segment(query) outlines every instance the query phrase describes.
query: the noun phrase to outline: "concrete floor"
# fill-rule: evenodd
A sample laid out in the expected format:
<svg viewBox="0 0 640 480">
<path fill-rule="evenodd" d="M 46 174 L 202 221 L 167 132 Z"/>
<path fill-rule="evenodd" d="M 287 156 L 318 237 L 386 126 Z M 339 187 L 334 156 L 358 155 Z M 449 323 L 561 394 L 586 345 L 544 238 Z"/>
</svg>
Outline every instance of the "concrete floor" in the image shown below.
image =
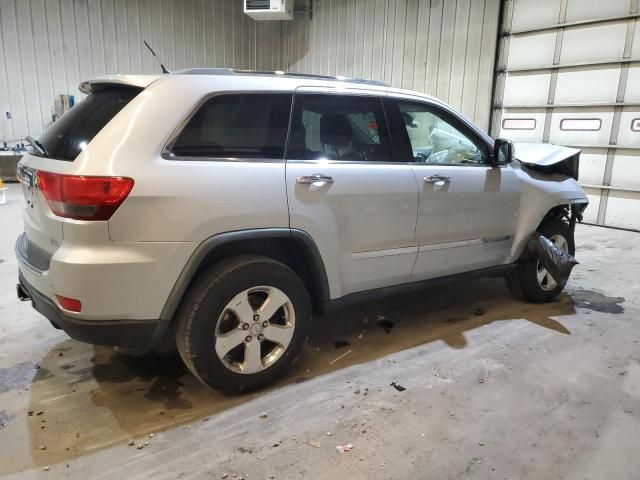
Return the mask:
<svg viewBox="0 0 640 480">
<path fill-rule="evenodd" d="M 22 200 L 16 185 L 9 185 L 9 204 L 0 208 L 0 478 L 122 478 L 435 479 L 638 479 L 640 430 L 640 251 L 640 234 L 578 225 L 577 237 L 579 265 L 560 301 L 546 305 L 530 305 L 513 300 L 500 279 L 455 284 L 413 295 L 357 306 L 319 321 L 304 355 L 284 381 L 267 391 L 231 398 L 206 389 L 186 371 L 177 357 L 137 356 L 73 341 L 15 298 L 16 266 L 12 246 L 21 229 Z M 394 324 L 388 333 L 376 323 L 383 316 Z M 335 446 L 352 443 L 352 451 L 338 454 Z M 397 380 L 407 390 L 398 392 L 389 384 Z M 336 339 L 350 344 L 336 349 Z"/>
</svg>

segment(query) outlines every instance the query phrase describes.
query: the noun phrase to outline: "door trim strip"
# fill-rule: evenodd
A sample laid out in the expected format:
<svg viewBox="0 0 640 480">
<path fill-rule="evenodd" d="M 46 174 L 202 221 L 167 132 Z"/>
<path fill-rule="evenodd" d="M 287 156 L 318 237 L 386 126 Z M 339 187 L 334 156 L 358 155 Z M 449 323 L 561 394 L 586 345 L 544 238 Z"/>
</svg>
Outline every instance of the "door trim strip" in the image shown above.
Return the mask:
<svg viewBox="0 0 640 480">
<path fill-rule="evenodd" d="M 488 238 L 482 238 L 472 239 L 460 241 L 430 244 L 420 245 L 419 252 L 431 251 L 454 248 L 464 247 L 468 246 L 485 244 L 510 240 L 511 236 L 510 235 L 501 236 Z"/>
<path fill-rule="evenodd" d="M 408 254 L 445 249 L 484 244 L 507 241 L 512 238 L 510 234 L 496 237 L 479 238 L 460 241 L 439 243 L 435 244 L 428 244 L 417 246 L 405 247 L 357 252 L 350 253 L 352 260 L 358 260 Z"/>
<path fill-rule="evenodd" d="M 418 253 L 418 246 L 412 246 L 410 247 L 405 247 L 389 249 L 377 250 L 370 251 L 356 252 L 351 253 L 352 260 L 358 260 L 365 259 L 378 258 L 387 256 L 391 256 L 408 254 L 412 254 Z"/>
</svg>

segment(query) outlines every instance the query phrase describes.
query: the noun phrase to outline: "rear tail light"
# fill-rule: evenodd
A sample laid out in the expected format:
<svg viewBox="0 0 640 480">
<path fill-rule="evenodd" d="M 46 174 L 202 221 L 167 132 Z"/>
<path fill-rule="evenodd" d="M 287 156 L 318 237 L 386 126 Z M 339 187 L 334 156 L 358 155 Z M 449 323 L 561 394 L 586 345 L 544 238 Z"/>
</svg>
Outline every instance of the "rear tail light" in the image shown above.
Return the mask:
<svg viewBox="0 0 640 480">
<path fill-rule="evenodd" d="M 62 217 L 80 220 L 108 220 L 129 195 L 134 183 L 133 179 L 124 177 L 107 177 L 67 175 L 42 171 L 38 171 L 37 183 L 54 214 Z"/>
<path fill-rule="evenodd" d="M 81 312 L 81 304 L 80 300 L 68 298 L 63 296 L 55 295 L 58 302 L 61 307 L 66 310 L 73 312 Z"/>
</svg>

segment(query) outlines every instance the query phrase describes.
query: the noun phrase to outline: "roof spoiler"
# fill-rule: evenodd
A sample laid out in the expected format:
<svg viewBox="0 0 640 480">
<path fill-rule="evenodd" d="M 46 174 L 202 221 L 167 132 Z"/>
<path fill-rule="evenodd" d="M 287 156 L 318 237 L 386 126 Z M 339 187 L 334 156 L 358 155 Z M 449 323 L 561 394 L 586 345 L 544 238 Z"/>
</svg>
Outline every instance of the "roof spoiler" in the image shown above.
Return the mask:
<svg viewBox="0 0 640 480">
<path fill-rule="evenodd" d="M 108 86 L 117 86 L 136 87 L 142 89 L 147 87 L 161 76 L 156 75 L 112 75 L 84 81 L 79 85 L 79 89 L 82 93 L 87 94 Z"/>
</svg>

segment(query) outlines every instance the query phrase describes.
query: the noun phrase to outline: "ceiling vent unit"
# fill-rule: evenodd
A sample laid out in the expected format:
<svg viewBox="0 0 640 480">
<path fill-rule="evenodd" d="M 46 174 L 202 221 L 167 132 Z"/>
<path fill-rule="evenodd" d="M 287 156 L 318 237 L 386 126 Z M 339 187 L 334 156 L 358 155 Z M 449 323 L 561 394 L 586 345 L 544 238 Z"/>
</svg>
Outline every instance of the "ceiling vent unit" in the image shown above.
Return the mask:
<svg viewBox="0 0 640 480">
<path fill-rule="evenodd" d="M 256 20 L 293 20 L 293 0 L 244 0 L 244 13 Z"/>
</svg>

